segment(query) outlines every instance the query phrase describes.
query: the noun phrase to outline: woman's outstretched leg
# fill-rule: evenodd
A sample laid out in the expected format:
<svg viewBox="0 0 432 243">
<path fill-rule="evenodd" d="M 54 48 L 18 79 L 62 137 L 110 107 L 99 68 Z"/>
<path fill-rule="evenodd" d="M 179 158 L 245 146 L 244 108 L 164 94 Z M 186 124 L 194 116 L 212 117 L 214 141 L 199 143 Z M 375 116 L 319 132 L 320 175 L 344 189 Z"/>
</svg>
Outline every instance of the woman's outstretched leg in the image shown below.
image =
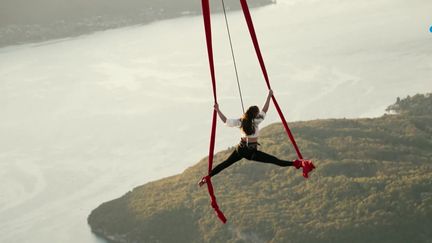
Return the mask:
<svg viewBox="0 0 432 243">
<path fill-rule="evenodd" d="M 238 150 L 234 150 L 231 154 L 226 160 L 222 162 L 212 169 L 211 173 L 209 174 L 210 176 L 211 177 L 217 174 L 223 170 L 230 166 L 241 159 L 242 159 L 242 156 L 236 151 Z"/>
<path fill-rule="evenodd" d="M 227 159 L 219 164 L 214 168 L 212 170 L 209 175 L 208 175 L 204 177 L 200 180 L 199 185 L 200 186 L 204 185 L 207 181 L 207 179 L 217 174 L 226 168 L 230 166 L 236 162 L 243 158 L 237 151 L 237 149 L 235 149 Z"/>
<path fill-rule="evenodd" d="M 296 161 L 289 161 L 281 160 L 276 157 L 257 150 L 252 154 L 251 159 L 256 161 L 275 164 L 281 166 L 293 166 L 297 169 L 303 168 L 303 176 L 308 179 L 308 173 L 309 173 L 316 168 L 315 167 L 313 163 L 309 160 L 299 159 L 294 160 Z"/>
<path fill-rule="evenodd" d="M 285 167 L 286 166 L 294 166 L 293 161 L 281 160 L 274 156 L 263 152 L 261 151 L 257 150 L 252 154 L 251 159 L 252 160 L 260 162 L 275 164 L 276 165 Z"/>
</svg>

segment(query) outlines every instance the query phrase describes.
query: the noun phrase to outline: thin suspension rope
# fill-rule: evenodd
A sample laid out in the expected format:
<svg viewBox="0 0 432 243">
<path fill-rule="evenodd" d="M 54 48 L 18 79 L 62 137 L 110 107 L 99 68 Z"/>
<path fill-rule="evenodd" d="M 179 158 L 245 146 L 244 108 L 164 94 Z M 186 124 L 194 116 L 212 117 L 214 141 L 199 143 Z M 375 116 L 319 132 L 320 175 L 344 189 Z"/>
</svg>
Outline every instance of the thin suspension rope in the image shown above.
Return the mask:
<svg viewBox="0 0 432 243">
<path fill-rule="evenodd" d="M 224 0 L 221 0 L 224 14 L 225 19 L 226 27 L 228 34 L 231 51 L 232 57 L 233 60 L 236 77 L 241 104 L 243 113 L 245 113 L 244 105 L 242 95 L 241 88 L 239 80 L 237 67 L 233 47 L 232 41 L 230 33 L 229 25 L 228 23 L 226 11 L 225 7 Z"/>
</svg>

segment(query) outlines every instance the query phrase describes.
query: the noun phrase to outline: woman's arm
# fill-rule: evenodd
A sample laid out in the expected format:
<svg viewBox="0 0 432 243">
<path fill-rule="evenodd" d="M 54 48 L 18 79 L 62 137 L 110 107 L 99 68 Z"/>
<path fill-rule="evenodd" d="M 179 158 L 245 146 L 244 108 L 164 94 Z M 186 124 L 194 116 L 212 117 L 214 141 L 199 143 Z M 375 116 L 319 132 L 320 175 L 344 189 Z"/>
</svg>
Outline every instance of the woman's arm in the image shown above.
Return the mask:
<svg viewBox="0 0 432 243">
<path fill-rule="evenodd" d="M 217 112 L 221 120 L 225 123 L 226 123 L 227 118 L 225 117 L 223 113 L 219 110 L 219 107 L 217 103 L 214 105 L 214 108 Z"/>
<path fill-rule="evenodd" d="M 265 103 L 262 109 L 263 112 L 267 113 L 269 106 L 270 100 L 273 94 L 273 91 L 270 89 Z"/>
</svg>

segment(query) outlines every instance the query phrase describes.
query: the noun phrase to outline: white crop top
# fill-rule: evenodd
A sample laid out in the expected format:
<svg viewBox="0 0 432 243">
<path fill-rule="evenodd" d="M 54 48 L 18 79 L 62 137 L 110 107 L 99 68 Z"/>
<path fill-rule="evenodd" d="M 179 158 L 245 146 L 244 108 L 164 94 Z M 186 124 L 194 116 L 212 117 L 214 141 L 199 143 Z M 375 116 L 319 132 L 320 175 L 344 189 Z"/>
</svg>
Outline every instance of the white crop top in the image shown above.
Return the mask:
<svg viewBox="0 0 432 243">
<path fill-rule="evenodd" d="M 253 124 L 255 127 L 255 133 L 251 135 L 247 135 L 242 129 L 240 129 L 242 138 L 254 138 L 258 137 L 259 133 L 259 129 L 258 125 L 264 120 L 266 114 L 264 111 L 260 111 L 260 112 L 258 116 L 260 118 L 256 118 L 253 120 Z M 225 125 L 229 127 L 236 127 L 240 128 L 241 124 L 241 119 L 227 119 Z"/>
</svg>

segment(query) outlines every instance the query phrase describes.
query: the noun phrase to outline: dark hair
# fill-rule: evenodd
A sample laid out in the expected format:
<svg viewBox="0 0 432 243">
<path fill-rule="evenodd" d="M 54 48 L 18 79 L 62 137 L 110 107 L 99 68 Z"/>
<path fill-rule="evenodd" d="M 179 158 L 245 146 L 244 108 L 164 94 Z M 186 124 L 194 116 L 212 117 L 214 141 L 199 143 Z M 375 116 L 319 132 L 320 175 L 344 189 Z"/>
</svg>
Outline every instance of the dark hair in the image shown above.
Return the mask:
<svg viewBox="0 0 432 243">
<path fill-rule="evenodd" d="M 247 135 L 251 135 L 255 133 L 255 127 L 253 123 L 253 120 L 258 117 L 259 112 L 259 108 L 256 106 L 252 106 L 248 108 L 248 109 L 243 115 L 241 119 L 241 128 L 245 133 Z"/>
</svg>

